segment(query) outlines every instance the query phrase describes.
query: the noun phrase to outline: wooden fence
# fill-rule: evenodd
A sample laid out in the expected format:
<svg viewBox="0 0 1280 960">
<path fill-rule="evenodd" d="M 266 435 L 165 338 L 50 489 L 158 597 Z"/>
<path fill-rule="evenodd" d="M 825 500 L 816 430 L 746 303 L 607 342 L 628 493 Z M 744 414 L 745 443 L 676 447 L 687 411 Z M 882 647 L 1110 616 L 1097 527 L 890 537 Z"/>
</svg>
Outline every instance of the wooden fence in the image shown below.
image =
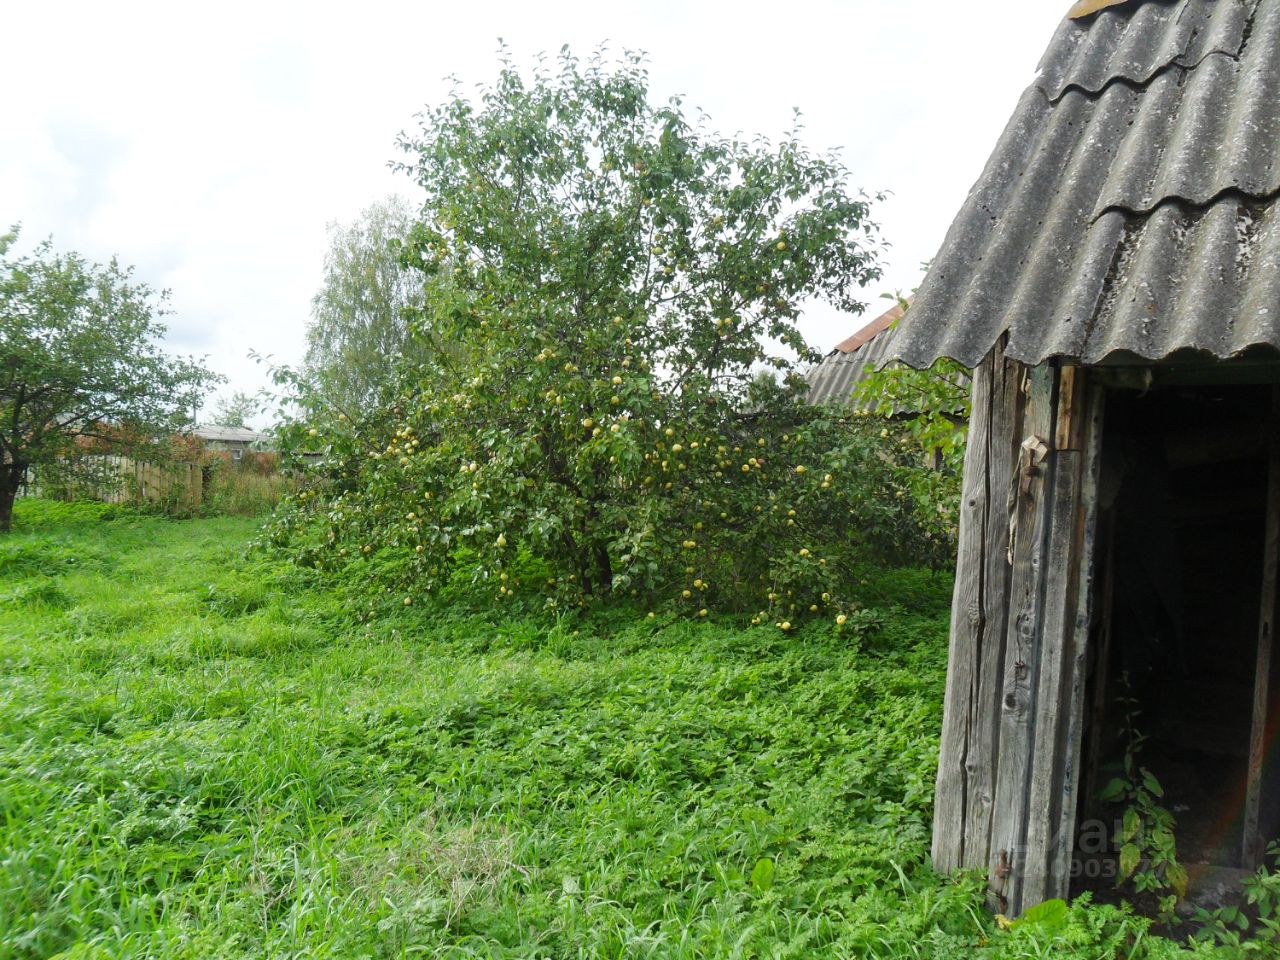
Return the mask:
<svg viewBox="0 0 1280 960">
<path fill-rule="evenodd" d="M 122 456 L 100 456 L 88 458 L 87 469 L 78 470 L 76 479 L 44 482 L 39 474 L 32 469 L 19 495 L 93 499 L 111 503 L 163 502 L 172 509 L 193 510 L 202 504 L 204 491 L 203 472 L 199 463 L 176 463 L 160 464 L 138 461 Z"/>
</svg>

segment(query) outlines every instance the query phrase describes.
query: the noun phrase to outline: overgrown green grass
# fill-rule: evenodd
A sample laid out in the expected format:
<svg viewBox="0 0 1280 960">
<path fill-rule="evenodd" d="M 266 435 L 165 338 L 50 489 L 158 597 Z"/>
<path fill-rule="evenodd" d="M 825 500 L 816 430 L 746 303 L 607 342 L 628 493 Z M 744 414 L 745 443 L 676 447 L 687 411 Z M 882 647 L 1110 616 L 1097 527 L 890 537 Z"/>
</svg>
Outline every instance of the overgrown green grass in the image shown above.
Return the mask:
<svg viewBox="0 0 1280 960">
<path fill-rule="evenodd" d="M 200 511 L 205 516 L 221 515 L 262 517 L 271 512 L 286 495 L 296 490 L 297 480 L 277 470 L 273 459 L 270 467 L 259 467 L 247 461 L 215 463 Z"/>
<path fill-rule="evenodd" d="M 484 609 L 461 592 L 448 607 L 418 605 L 360 624 L 333 589 L 299 569 L 244 557 L 252 521 L 224 518 L 173 523 L 109 507 L 21 502 L 16 533 L 0 542 L 0 958 L 431 957 L 613 958 L 1173 956 L 1175 946 L 1146 936 L 1145 924 L 1110 908 L 1076 907 L 1061 925 L 1000 930 L 981 909 L 977 881 L 939 879 L 925 866 L 944 665 L 949 583 L 933 574 L 905 571 L 864 586 L 864 602 L 878 610 L 853 631 L 813 625 L 793 635 L 729 623 L 669 622 L 617 607 L 572 621 Z"/>
</svg>

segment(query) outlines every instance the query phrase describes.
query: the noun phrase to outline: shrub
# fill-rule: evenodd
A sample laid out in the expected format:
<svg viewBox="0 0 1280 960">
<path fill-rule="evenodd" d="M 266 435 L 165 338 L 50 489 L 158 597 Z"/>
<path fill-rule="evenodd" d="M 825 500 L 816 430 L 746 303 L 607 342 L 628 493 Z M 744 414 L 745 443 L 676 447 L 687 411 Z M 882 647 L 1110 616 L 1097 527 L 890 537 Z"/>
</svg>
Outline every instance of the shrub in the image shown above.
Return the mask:
<svg viewBox="0 0 1280 960">
<path fill-rule="evenodd" d="M 402 365 L 378 414 L 360 418 L 286 372 L 305 414 L 284 433 L 295 450 L 325 445 L 328 455 L 272 533 L 276 542 L 294 544 L 304 562 L 376 570 L 415 592 L 445 584 L 462 548 L 499 599 L 527 592 L 510 569 L 520 550 L 546 562 L 552 575 L 538 586 L 557 607 L 616 592 L 676 600 L 696 615 L 719 606 L 753 610 L 779 624 L 838 603 L 838 583 L 863 559 L 918 557 L 927 544 L 907 485 L 916 455 L 905 456 L 899 429 L 808 407 L 799 370 L 814 357 L 796 328 L 805 302 L 817 297 L 856 314 L 858 287 L 878 277 L 876 236 L 867 198 L 848 192 L 846 170 L 832 157 L 814 156 L 791 135 L 779 145 L 718 138 L 686 120 L 678 102 L 652 107 L 641 60 L 582 65 L 565 53 L 556 72 L 540 71 L 527 81 L 508 64 L 476 104 L 459 95 L 427 116 L 421 133 L 402 142 L 426 197 L 421 218 L 399 247 L 404 261 L 422 272 L 426 297 L 414 326 L 426 359 Z"/>
</svg>

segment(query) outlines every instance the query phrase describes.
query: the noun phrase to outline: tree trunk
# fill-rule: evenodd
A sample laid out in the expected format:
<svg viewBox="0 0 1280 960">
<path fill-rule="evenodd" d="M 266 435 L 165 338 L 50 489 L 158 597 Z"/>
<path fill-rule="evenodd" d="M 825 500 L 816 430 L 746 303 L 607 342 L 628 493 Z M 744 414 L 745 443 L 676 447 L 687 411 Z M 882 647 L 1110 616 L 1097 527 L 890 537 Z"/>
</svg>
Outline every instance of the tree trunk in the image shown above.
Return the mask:
<svg viewBox="0 0 1280 960">
<path fill-rule="evenodd" d="M 23 463 L 11 463 L 0 466 L 0 532 L 9 532 L 11 528 L 13 504 L 26 472 L 27 464 Z"/>
<path fill-rule="evenodd" d="M 613 581 L 613 572 L 607 546 L 602 543 L 595 545 L 595 560 L 597 584 L 600 589 L 602 595 L 607 594 L 612 589 Z"/>
</svg>

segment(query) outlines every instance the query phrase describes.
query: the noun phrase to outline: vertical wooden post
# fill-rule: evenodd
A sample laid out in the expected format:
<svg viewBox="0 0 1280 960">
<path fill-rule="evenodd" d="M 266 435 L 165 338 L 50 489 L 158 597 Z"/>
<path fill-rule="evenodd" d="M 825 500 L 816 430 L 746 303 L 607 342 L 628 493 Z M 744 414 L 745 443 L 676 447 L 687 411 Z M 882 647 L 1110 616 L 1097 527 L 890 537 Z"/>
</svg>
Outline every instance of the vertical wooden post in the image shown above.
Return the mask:
<svg viewBox="0 0 1280 960">
<path fill-rule="evenodd" d="M 1091 640 L 1095 615 L 1097 568 L 1096 551 L 1102 459 L 1101 455 L 1105 410 L 1105 391 L 1095 383 L 1088 388 L 1083 429 L 1083 474 L 1079 507 L 1077 511 L 1079 554 L 1075 562 L 1079 571 L 1074 630 L 1069 650 L 1071 658 L 1062 778 L 1059 800 L 1057 840 L 1050 867 L 1051 896 L 1067 897 L 1069 891 L 1079 804 L 1083 742 L 1085 696 Z"/>
<path fill-rule="evenodd" d="M 940 872 L 950 872 L 965 866 L 965 813 L 969 794 L 965 765 L 971 745 L 971 719 L 974 711 L 984 619 L 983 572 L 987 517 L 992 494 L 987 484 L 991 441 L 993 372 L 999 360 L 994 350 L 973 372 L 972 411 L 967 442 L 959 526 L 957 572 L 953 597 L 943 724 L 936 788 L 932 844 L 933 867 Z"/>
<path fill-rule="evenodd" d="M 966 458 L 957 576 L 953 605 L 948 675 L 934 817 L 933 863 L 939 871 L 988 867 L 997 774 L 1010 570 L 1007 557 L 1015 457 L 1021 438 L 1023 365 L 1004 357 L 1002 341 L 974 372 L 974 402 Z"/>
<path fill-rule="evenodd" d="M 1277 575 L 1280 564 L 1280 385 L 1272 388 L 1272 400 L 1267 432 L 1268 438 L 1268 475 L 1265 538 L 1258 641 L 1256 655 L 1252 726 L 1249 747 L 1242 859 L 1244 869 L 1255 869 L 1263 858 L 1263 839 L 1259 832 L 1259 818 L 1269 696 L 1271 666 L 1277 595 Z"/>
<path fill-rule="evenodd" d="M 1066 653 L 1074 611 L 1076 504 L 1080 479 L 1080 458 L 1077 426 L 1080 414 L 1075 405 L 1077 369 L 1067 366 L 1058 373 L 1058 399 L 1054 420 L 1053 446 L 1045 466 L 1052 473 L 1046 501 L 1047 531 L 1039 629 L 1034 654 L 1037 660 L 1028 780 L 1027 832 L 1023 847 L 1022 901 L 1028 904 L 1041 902 L 1048 897 L 1050 848 L 1054 845 L 1057 824 L 1054 810 L 1061 766 L 1059 734 L 1063 719 L 1064 687 L 1069 677 Z"/>
<path fill-rule="evenodd" d="M 1024 365 L 1004 358 L 1002 342 L 996 346 L 993 373 L 991 441 L 987 484 L 989 500 L 983 564 L 984 622 L 979 647 L 979 673 L 967 754 L 965 759 L 967 796 L 965 831 L 965 868 L 988 868 L 989 864 L 999 757 L 999 741 L 1011 575 L 1008 557 L 1011 517 L 1016 505 L 1015 465 L 1022 434 Z"/>
<path fill-rule="evenodd" d="M 1052 470 L 1040 637 L 1037 645 L 1039 668 L 1035 705 L 1024 874 L 1018 903 L 1009 904 L 1014 911 L 1068 893 L 1070 864 L 1074 841 L 1085 659 L 1092 616 L 1092 585 L 1102 400 L 1098 390 L 1086 390 L 1083 371 L 1068 366 L 1060 371 Z"/>
<path fill-rule="evenodd" d="M 1024 874 L 1033 740 L 1033 720 L 1035 715 L 1046 566 L 1046 500 L 1052 493 L 1044 460 L 1054 439 L 1054 403 L 1057 370 L 1047 363 L 1028 370 L 1024 427 L 1016 478 L 1016 507 L 1009 553 L 1012 567 L 999 739 L 999 762 L 989 859 L 989 884 L 995 907 L 1003 911 L 1018 911 Z"/>
</svg>

